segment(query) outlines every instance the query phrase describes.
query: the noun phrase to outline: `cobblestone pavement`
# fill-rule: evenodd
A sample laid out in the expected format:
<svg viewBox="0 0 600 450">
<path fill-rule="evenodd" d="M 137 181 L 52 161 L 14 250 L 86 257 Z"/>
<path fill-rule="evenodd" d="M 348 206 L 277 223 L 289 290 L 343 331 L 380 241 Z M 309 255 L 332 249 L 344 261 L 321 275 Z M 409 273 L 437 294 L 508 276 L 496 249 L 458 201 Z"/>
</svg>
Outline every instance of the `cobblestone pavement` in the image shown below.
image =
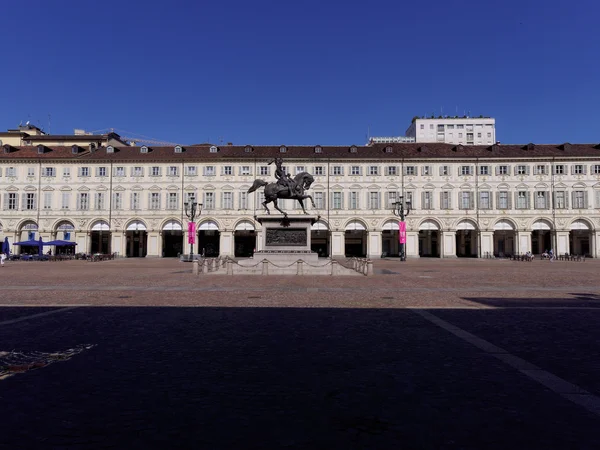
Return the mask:
<svg viewBox="0 0 600 450">
<path fill-rule="evenodd" d="M 0 353 L 14 351 L 29 354 L 61 352 L 87 344 L 94 346 L 66 360 L 0 379 L 0 448 L 52 449 L 141 448 L 280 448 L 569 449 L 597 449 L 600 445 L 600 261 L 573 262 L 470 260 L 384 260 L 375 262 L 375 277 L 264 277 L 192 276 L 189 264 L 163 259 L 122 260 L 101 262 L 11 263 L 0 269 L 3 282 L 0 298 Z"/>
</svg>

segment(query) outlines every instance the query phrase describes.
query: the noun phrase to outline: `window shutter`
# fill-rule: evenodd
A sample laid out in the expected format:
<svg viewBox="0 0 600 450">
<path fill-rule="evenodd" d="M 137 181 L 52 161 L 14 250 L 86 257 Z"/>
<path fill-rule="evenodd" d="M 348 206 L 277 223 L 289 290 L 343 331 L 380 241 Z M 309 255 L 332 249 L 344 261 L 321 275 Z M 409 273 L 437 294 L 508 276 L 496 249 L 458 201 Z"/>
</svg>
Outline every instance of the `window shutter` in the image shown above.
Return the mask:
<svg viewBox="0 0 600 450">
<path fill-rule="evenodd" d="M 550 206 L 550 191 L 546 191 L 545 194 L 546 203 L 545 204 L 545 209 L 551 209 Z"/>
<path fill-rule="evenodd" d="M 426 194 L 427 193 L 423 192 L 421 194 L 421 209 L 425 209 L 426 201 Z M 410 205 L 415 209 L 417 209 L 417 206 L 415 205 Z"/>
<path fill-rule="evenodd" d="M 82 167 L 79 167 L 78 170 L 78 176 L 81 177 L 82 175 Z"/>
<path fill-rule="evenodd" d="M 517 165 L 515 166 L 514 166 L 513 170 L 513 174 L 516 175 L 518 175 L 518 168 L 519 166 Z"/>
<path fill-rule="evenodd" d="M 473 173 L 474 169 L 473 166 L 469 166 L 469 175 L 473 175 Z"/>
<path fill-rule="evenodd" d="M 148 193 L 148 202 L 147 209 L 151 209 L 152 207 L 152 194 L 150 193 Z"/>
<path fill-rule="evenodd" d="M 500 166 L 495 166 L 495 175 L 498 176 L 500 172 Z"/>
<path fill-rule="evenodd" d="M 9 201 L 9 195 L 8 193 L 4 193 L 4 196 L 3 209 L 6 210 L 8 209 Z"/>
<path fill-rule="evenodd" d="M 595 198 L 596 208 L 600 208 L 600 190 L 596 190 L 595 193 Z"/>
<path fill-rule="evenodd" d="M 493 197 L 491 192 L 489 192 L 489 205 L 488 209 L 494 209 L 493 206 L 494 202 L 493 204 Z"/>
<path fill-rule="evenodd" d="M 587 190 L 585 191 L 584 192 L 584 208 L 588 209 L 590 206 L 588 202 L 588 194 Z"/>
<path fill-rule="evenodd" d="M 98 167 L 95 168 L 95 174 L 97 178 L 100 174 L 100 168 Z"/>
<path fill-rule="evenodd" d="M 442 176 L 443 176 L 443 168 L 445 167 L 441 166 L 439 168 L 439 175 Z"/>
<path fill-rule="evenodd" d="M 526 168 L 526 175 L 530 175 L 530 165 L 527 165 Z"/>
<path fill-rule="evenodd" d="M 498 206 L 499 208 L 500 204 L 500 192 L 496 192 L 495 195 L 496 199 L 496 203 Z"/>
<path fill-rule="evenodd" d="M 407 166 L 402 166 L 403 168 L 403 172 L 402 172 L 405 177 L 407 174 Z"/>
<path fill-rule="evenodd" d="M 586 175 L 587 173 L 587 167 L 586 165 L 582 165 L 583 174 Z"/>
<path fill-rule="evenodd" d="M 526 192 L 526 205 L 527 209 L 531 209 L 531 192 Z"/>
<path fill-rule="evenodd" d="M 507 209 L 511 210 L 512 208 L 512 196 L 510 196 L 510 192 L 507 191 Z"/>
<path fill-rule="evenodd" d="M 440 192 L 440 209 L 444 209 L 444 205 L 443 198 L 444 193 L 442 192 Z"/>
<path fill-rule="evenodd" d="M 361 166 L 359 166 L 359 176 L 362 176 L 363 174 L 363 167 Z"/>
<path fill-rule="evenodd" d="M 514 194 L 515 204 L 517 208 L 519 208 L 518 197 L 518 192 L 515 192 Z"/>
<path fill-rule="evenodd" d="M 573 190 L 571 193 L 572 200 L 572 204 L 574 205 L 576 204 L 576 200 L 575 193 Z"/>
<path fill-rule="evenodd" d="M 26 193 L 22 193 L 21 197 L 22 199 L 22 204 L 21 209 L 24 210 L 26 209 Z"/>
<path fill-rule="evenodd" d="M 570 168 L 571 170 L 571 174 L 572 176 L 575 172 L 575 166 L 573 165 L 572 164 Z"/>
<path fill-rule="evenodd" d="M 470 205 L 470 209 L 474 209 L 474 202 L 475 198 L 474 197 L 474 193 L 472 192 L 469 193 Z"/>
<path fill-rule="evenodd" d="M 458 175 L 460 176 L 462 171 L 462 167 L 460 166 L 458 166 L 457 171 Z"/>
</svg>

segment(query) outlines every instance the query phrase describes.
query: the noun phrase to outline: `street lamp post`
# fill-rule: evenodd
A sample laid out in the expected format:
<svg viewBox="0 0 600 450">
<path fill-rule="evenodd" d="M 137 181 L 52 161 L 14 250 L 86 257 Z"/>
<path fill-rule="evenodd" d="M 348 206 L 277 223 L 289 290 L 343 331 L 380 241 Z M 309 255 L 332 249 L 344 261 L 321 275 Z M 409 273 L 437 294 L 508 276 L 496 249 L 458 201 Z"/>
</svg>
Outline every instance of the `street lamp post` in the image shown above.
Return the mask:
<svg viewBox="0 0 600 450">
<path fill-rule="evenodd" d="M 405 249 L 406 243 L 406 230 L 404 222 L 405 216 L 408 216 L 411 210 L 411 203 L 408 199 L 405 203 L 403 196 L 399 196 L 398 201 L 393 204 L 394 207 L 392 211 L 394 215 L 400 218 L 399 223 L 399 245 L 400 261 L 406 261 L 406 254 Z"/>
<path fill-rule="evenodd" d="M 192 196 L 189 198 L 190 202 L 184 202 L 184 208 L 186 216 L 191 220 L 188 227 L 188 241 L 190 245 L 190 261 L 193 261 L 193 246 L 195 242 L 195 219 L 197 215 L 200 215 L 202 207 L 202 203 L 195 202 L 195 198 L 196 197 Z"/>
</svg>

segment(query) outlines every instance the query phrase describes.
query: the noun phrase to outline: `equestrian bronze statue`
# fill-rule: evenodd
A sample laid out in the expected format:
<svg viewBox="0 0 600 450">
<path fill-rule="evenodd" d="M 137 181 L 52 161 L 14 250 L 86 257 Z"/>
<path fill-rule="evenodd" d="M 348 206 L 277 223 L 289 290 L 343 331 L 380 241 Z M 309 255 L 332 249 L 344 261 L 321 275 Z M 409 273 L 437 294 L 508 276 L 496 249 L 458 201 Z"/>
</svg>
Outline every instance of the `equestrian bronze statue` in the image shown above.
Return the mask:
<svg viewBox="0 0 600 450">
<path fill-rule="evenodd" d="M 304 213 L 308 214 L 304 207 L 303 200 L 307 198 L 311 200 L 313 208 L 316 206 L 311 195 L 303 193 L 309 189 L 314 180 L 313 176 L 307 172 L 303 172 L 299 173 L 293 178 L 283 170 L 281 158 L 276 158 L 268 164 L 275 163 L 276 167 L 275 174 L 276 182 L 269 183 L 257 178 L 247 192 L 250 193 L 255 191 L 264 185 L 264 192 L 265 200 L 262 204 L 270 215 L 270 211 L 266 204 L 273 202 L 275 208 L 287 217 L 287 213 L 280 209 L 277 203 L 277 199 L 296 199 L 300 204 Z"/>
</svg>

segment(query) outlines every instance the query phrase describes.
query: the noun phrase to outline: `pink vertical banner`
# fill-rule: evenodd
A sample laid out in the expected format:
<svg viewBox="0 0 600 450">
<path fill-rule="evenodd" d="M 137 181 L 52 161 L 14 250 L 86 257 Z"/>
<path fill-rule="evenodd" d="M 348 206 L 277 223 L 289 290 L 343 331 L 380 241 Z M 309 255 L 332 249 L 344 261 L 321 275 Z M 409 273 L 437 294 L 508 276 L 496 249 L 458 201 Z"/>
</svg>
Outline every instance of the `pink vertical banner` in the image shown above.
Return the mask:
<svg viewBox="0 0 600 450">
<path fill-rule="evenodd" d="M 403 221 L 399 221 L 399 243 L 402 244 L 406 244 L 406 223 Z"/>
<path fill-rule="evenodd" d="M 196 226 L 195 222 L 189 222 L 188 225 L 188 244 L 195 244 L 196 232 Z"/>
</svg>

